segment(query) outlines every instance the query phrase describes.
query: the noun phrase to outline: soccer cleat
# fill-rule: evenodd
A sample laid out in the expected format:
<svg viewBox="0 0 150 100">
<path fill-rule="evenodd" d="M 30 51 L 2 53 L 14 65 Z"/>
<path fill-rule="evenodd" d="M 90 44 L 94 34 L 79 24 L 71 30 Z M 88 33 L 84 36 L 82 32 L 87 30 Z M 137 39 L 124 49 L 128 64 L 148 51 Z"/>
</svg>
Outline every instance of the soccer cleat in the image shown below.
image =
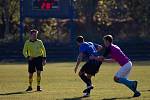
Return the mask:
<svg viewBox="0 0 150 100">
<path fill-rule="evenodd" d="M 32 91 L 32 87 L 30 86 L 25 90 L 28 91 Z"/>
<path fill-rule="evenodd" d="M 90 95 L 90 93 L 85 93 L 84 92 L 83 97 L 89 97 Z"/>
<path fill-rule="evenodd" d="M 138 91 L 136 91 L 133 96 L 134 97 L 138 97 L 142 94 Z"/>
<path fill-rule="evenodd" d="M 90 93 L 90 92 L 94 87 L 93 86 L 89 86 L 88 88 L 83 91 L 83 93 Z"/>
<path fill-rule="evenodd" d="M 41 91 L 43 90 L 39 87 L 41 86 L 37 86 L 37 91 Z"/>
</svg>

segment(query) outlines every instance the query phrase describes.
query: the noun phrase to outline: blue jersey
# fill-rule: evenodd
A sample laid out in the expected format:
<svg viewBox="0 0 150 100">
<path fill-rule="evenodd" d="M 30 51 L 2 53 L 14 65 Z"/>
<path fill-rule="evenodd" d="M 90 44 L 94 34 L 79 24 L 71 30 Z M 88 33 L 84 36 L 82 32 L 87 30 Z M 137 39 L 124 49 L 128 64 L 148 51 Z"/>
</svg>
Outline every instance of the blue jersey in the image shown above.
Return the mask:
<svg viewBox="0 0 150 100">
<path fill-rule="evenodd" d="M 79 49 L 80 50 L 78 51 L 83 53 L 85 57 L 90 58 L 88 57 L 93 55 L 94 56 L 98 56 L 98 52 L 97 49 L 99 45 L 91 42 L 84 42 L 80 45 Z"/>
</svg>

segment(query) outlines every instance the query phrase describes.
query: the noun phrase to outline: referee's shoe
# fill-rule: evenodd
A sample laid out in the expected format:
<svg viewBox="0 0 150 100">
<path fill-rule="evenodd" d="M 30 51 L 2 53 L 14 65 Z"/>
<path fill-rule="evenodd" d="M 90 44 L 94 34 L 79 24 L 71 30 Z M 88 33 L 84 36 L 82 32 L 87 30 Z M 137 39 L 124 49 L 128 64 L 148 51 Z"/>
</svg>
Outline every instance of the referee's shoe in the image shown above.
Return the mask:
<svg viewBox="0 0 150 100">
<path fill-rule="evenodd" d="M 28 91 L 32 91 L 32 87 L 31 86 L 27 86 L 29 87 L 25 90 Z"/>
<path fill-rule="evenodd" d="M 37 86 L 37 91 L 41 91 L 43 90 L 39 87 L 41 86 Z"/>
</svg>

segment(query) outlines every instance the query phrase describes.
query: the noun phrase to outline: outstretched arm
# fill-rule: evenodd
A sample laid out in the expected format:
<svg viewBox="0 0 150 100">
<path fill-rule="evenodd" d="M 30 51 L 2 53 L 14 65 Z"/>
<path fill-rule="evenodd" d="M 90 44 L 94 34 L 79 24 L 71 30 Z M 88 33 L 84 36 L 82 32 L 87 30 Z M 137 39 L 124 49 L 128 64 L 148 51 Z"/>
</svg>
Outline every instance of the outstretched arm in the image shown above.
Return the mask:
<svg viewBox="0 0 150 100">
<path fill-rule="evenodd" d="M 103 61 L 104 59 L 104 57 L 102 56 L 94 57 L 96 56 L 91 56 L 88 58 L 93 59 L 99 61 Z"/>
<path fill-rule="evenodd" d="M 115 62 L 115 60 L 113 59 L 104 59 L 104 62 L 111 63 Z"/>
</svg>

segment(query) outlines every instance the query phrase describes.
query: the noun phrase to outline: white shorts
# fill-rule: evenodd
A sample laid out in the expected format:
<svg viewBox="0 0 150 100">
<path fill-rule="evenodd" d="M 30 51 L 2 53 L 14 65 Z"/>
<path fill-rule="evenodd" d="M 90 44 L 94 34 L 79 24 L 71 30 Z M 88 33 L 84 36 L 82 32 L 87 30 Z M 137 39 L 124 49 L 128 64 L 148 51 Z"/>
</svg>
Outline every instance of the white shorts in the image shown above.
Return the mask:
<svg viewBox="0 0 150 100">
<path fill-rule="evenodd" d="M 132 68 L 132 62 L 130 60 L 129 62 L 122 66 L 119 70 L 115 75 L 116 77 L 121 78 L 128 78 L 128 76 Z"/>
</svg>

